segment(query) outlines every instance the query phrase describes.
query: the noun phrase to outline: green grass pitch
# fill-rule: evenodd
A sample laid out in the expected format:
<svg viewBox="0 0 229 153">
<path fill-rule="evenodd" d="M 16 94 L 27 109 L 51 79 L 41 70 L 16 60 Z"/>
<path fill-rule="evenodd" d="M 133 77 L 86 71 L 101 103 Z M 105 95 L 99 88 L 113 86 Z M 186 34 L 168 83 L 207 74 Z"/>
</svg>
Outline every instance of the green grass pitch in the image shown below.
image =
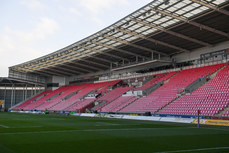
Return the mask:
<svg viewBox="0 0 229 153">
<path fill-rule="evenodd" d="M 196 127 L 196 125 L 161 122 L 145 121 L 99 118 L 74 117 L 51 115 L 23 114 L 13 113 L 0 113 L 0 153 L 153 153 L 157 152 L 158 153 L 166 152 L 171 153 L 179 152 L 224 153 L 229 153 L 229 127 L 206 126 Z"/>
</svg>

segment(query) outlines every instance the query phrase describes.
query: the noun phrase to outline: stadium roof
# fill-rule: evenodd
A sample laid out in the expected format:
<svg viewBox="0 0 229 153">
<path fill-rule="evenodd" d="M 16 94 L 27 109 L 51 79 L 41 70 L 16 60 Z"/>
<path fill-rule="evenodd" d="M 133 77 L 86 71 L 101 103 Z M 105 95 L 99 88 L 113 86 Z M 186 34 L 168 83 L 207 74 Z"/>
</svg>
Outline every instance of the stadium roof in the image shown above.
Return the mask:
<svg viewBox="0 0 229 153">
<path fill-rule="evenodd" d="M 78 75 L 102 71 L 110 69 L 111 62 L 112 63 L 123 61 L 131 61 L 131 59 L 138 57 L 146 60 L 151 58 L 152 54 L 162 57 L 170 56 L 184 52 L 191 52 L 195 49 L 207 46 L 212 46 L 218 43 L 229 40 L 229 0 L 155 0 L 150 3 L 108 27 L 86 38 L 57 51 L 42 57 L 8 68 L 11 70 L 26 73 L 33 73 L 45 76 L 57 75 L 66 76 Z"/>
<path fill-rule="evenodd" d="M 42 85 L 42 83 L 38 83 L 34 81 L 35 82 L 29 81 L 23 81 L 18 79 L 5 77 L 0 77 L 0 89 L 2 89 L 2 87 L 10 87 L 14 86 L 15 87 L 21 87 L 19 86 L 23 87 L 27 86 L 25 87 L 33 87 L 34 85 L 39 86 L 44 86 L 44 82 Z"/>
</svg>

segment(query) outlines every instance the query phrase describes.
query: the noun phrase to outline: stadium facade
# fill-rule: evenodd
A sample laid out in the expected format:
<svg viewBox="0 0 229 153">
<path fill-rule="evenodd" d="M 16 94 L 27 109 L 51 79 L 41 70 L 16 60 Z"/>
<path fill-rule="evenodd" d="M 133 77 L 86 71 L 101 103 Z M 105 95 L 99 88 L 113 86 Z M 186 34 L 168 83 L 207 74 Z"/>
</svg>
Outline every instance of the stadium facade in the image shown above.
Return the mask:
<svg viewBox="0 0 229 153">
<path fill-rule="evenodd" d="M 44 96 L 48 95 L 47 91 L 54 90 L 53 95 L 49 97 L 48 101 L 52 100 L 64 93 L 66 97 L 71 98 L 72 94 L 76 94 L 86 88 L 93 86 L 90 90 L 86 90 L 79 99 L 83 102 L 85 97 L 90 97 L 97 96 L 101 93 L 97 92 L 104 87 L 107 82 L 113 82 L 109 84 L 109 92 L 119 93 L 124 96 L 130 92 L 139 91 L 134 95 L 137 97 L 130 97 L 123 100 L 118 100 L 119 95 L 113 99 L 102 98 L 106 97 L 106 93 L 102 93 L 102 96 L 97 99 L 87 100 L 88 108 L 94 108 L 98 111 L 106 110 L 106 100 L 111 102 L 123 103 L 127 102 L 129 106 L 137 104 L 138 100 L 145 97 L 146 101 L 148 96 L 164 86 L 164 82 L 168 82 L 178 71 L 182 77 L 193 76 L 189 81 L 187 85 L 176 88 L 176 94 L 192 94 L 192 92 L 184 92 L 190 89 L 190 85 L 196 85 L 194 90 L 199 89 L 210 80 L 196 84 L 194 83 L 200 79 L 213 79 L 213 75 L 221 71 L 227 73 L 227 64 L 229 60 L 229 2 L 226 0 L 178 0 L 174 1 L 164 0 L 155 0 L 150 3 L 106 28 L 84 39 L 74 43 L 64 48 L 47 55 L 15 66 L 9 67 L 9 77 L 0 79 L 0 99 L 4 101 L 3 108 L 14 108 L 18 105 L 37 95 Z M 155 110 L 150 110 L 144 109 L 141 113 L 145 112 L 158 113 L 172 113 L 167 109 L 163 109 L 178 99 L 172 99 Z M 161 82 L 164 81 L 160 86 L 156 86 L 159 82 L 155 81 L 146 88 L 144 85 L 151 81 L 161 74 L 163 74 Z M 127 106 L 117 109 L 120 112 L 126 109 L 126 112 L 139 112 L 137 110 Z M 228 107 L 228 103 L 225 103 L 219 111 L 213 115 L 225 111 Z M 205 71 L 209 65 L 211 70 L 207 70 L 206 73 L 201 73 L 191 70 L 195 68 L 199 68 L 201 72 Z M 65 89 L 66 86 L 77 86 L 75 90 Z M 27 108 L 39 110 L 40 105 Z M 43 111 L 56 106 L 48 107 L 41 107 Z M 189 74 L 183 74 L 185 70 L 189 70 Z M 227 88 L 228 86 L 228 80 L 224 80 Z M 88 87 L 84 84 L 90 84 Z M 206 113 L 207 116 L 212 114 Z M 98 104 L 98 108 L 94 107 Z"/>
</svg>

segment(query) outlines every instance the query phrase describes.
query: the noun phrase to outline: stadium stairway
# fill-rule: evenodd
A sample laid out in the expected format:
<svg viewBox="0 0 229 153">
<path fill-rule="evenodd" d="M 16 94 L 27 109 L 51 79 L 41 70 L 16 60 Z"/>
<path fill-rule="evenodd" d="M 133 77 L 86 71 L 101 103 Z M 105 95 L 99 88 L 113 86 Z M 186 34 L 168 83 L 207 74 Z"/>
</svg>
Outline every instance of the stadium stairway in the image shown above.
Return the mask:
<svg viewBox="0 0 229 153">
<path fill-rule="evenodd" d="M 10 109 L 12 109 L 17 110 L 22 109 L 26 106 L 30 104 L 32 102 L 38 100 L 43 97 L 50 93 L 52 91 L 50 90 L 46 90 L 48 91 L 43 91 L 39 93 L 36 93 L 38 94 L 34 96 L 34 95 L 19 103 Z"/>
<path fill-rule="evenodd" d="M 140 97 L 138 97 L 132 101 L 129 103 L 128 103 L 118 110 L 116 111 L 119 112 L 126 107 L 131 104 L 138 100 Z"/>
<path fill-rule="evenodd" d="M 164 84 L 168 83 L 172 77 L 173 77 L 179 73 L 181 71 L 176 71 L 169 77 L 168 78 L 168 79 L 164 81 Z"/>
<path fill-rule="evenodd" d="M 66 87 L 61 87 L 51 92 L 47 95 L 43 97 L 38 100 L 34 101 L 28 105 L 23 108 L 25 110 L 33 110 L 42 105 L 52 97 L 59 94 L 68 88 Z"/>
<path fill-rule="evenodd" d="M 229 105 L 228 103 L 227 107 L 223 108 L 224 109 L 220 111 L 216 114 L 214 115 L 217 116 L 229 116 Z"/>
<path fill-rule="evenodd" d="M 78 92 L 67 99 L 63 99 L 62 101 L 55 105 L 54 105 L 47 110 L 59 110 L 57 111 L 69 109 L 71 106 L 75 106 L 79 104 L 78 103 L 84 99 L 85 95 L 86 95 L 91 92 L 94 91 L 99 88 L 103 87 L 106 83 L 107 82 L 104 82 L 100 83 L 96 83 L 86 84 L 87 87 L 83 88 L 81 88 Z M 71 94 L 70 92 L 69 94 Z"/>
<path fill-rule="evenodd" d="M 102 108 L 101 109 L 102 112 L 116 112 L 122 108 L 126 105 L 127 105 L 133 101 L 139 98 L 136 97 L 138 96 L 121 96 L 112 102 L 108 104 Z"/>
<path fill-rule="evenodd" d="M 154 79 L 154 76 L 152 76 L 148 77 L 145 81 L 142 81 L 142 85 L 144 85 L 153 79 Z"/>
<path fill-rule="evenodd" d="M 131 89 L 133 87 L 119 87 L 121 88 L 116 88 L 107 94 L 97 100 L 101 100 L 106 101 L 105 103 L 101 105 L 97 108 L 95 109 L 98 111 L 102 109 L 104 107 L 110 103 L 111 103 L 118 98 L 122 96 L 122 94 L 123 94 Z"/>
<path fill-rule="evenodd" d="M 173 72 L 162 74 L 163 78 L 162 76 L 158 81 L 164 80 L 160 87 L 155 90 L 151 93 L 149 94 L 151 94 L 159 89 L 169 82 L 169 80 L 178 74 L 180 73 L 178 71 L 174 71 L 176 72 Z M 126 112 L 126 110 L 130 109 L 127 107 L 133 107 L 131 106 L 137 104 L 135 105 L 139 105 L 137 103 L 140 101 L 142 101 L 140 100 L 146 97 L 141 97 L 137 99 L 127 105 L 118 111 L 121 112 Z M 156 81 L 155 83 L 157 83 Z"/>
<path fill-rule="evenodd" d="M 78 101 L 70 106 L 64 109 L 64 110 L 73 111 L 79 110 L 81 112 L 87 108 L 94 110 L 96 110 L 98 106 L 99 107 L 102 105 L 97 106 L 96 108 L 91 105 L 96 99 L 96 98 L 93 99 L 84 99 L 83 101 L 79 102 Z M 93 91 L 98 94 L 99 93 L 103 94 L 97 99 L 100 99 L 107 94 L 108 94 L 113 90 L 107 90 L 118 84 L 121 80 L 117 80 L 115 81 L 111 81 L 102 83 L 103 85 L 101 87 L 97 88 L 94 90 Z M 104 104 L 107 102 L 102 103 Z M 82 97 L 87 97 L 85 96 L 84 96 Z"/>
<path fill-rule="evenodd" d="M 80 113 L 80 112 L 84 112 L 86 108 L 88 108 L 90 104 L 92 104 L 95 99 L 96 98 L 92 98 L 88 99 L 85 99 L 81 101 L 79 101 L 76 103 L 65 109 L 63 110 L 68 111 L 76 111 Z"/>
<path fill-rule="evenodd" d="M 170 105 L 178 100 L 186 94 L 185 91 L 186 90 L 182 91 L 178 97 L 173 100 L 163 107 L 154 113 L 161 114 L 159 113 L 163 112 L 164 109 L 165 111 L 166 107 L 170 107 L 168 106 Z M 209 81 L 215 77 L 219 71 L 223 69 L 225 66 L 224 64 L 222 67 L 221 67 L 217 70 L 211 74 L 210 73 L 209 80 L 207 81 Z M 198 86 L 199 87 L 194 90 L 196 90 L 205 84 L 200 84 L 202 85 Z"/>
<path fill-rule="evenodd" d="M 155 112 L 156 114 L 160 114 L 161 111 L 165 109 L 167 108 L 165 107 L 167 107 L 171 104 L 179 99 L 186 94 L 185 93 L 183 90 L 178 96 L 179 97 L 177 97 L 167 104 L 160 109 Z"/>
<path fill-rule="evenodd" d="M 99 101 L 101 100 L 96 100 L 95 103 L 99 103 L 90 109 L 93 111 L 96 111 L 97 109 L 98 108 L 105 104 L 107 102 L 105 100 Z"/>
<path fill-rule="evenodd" d="M 170 114 L 188 114 L 195 115 L 197 114 L 197 110 L 201 110 L 201 114 L 204 115 L 210 115 L 212 116 L 216 114 L 220 115 L 224 113 L 224 112 L 225 111 L 221 112 L 227 106 L 228 108 L 228 102 L 224 98 L 225 91 L 228 85 L 227 79 L 228 75 L 227 75 L 229 67 L 229 66 L 224 65 L 220 64 L 213 67 L 213 71 L 216 67 L 217 68 L 215 71 L 210 74 L 210 76 L 209 81 L 208 81 L 193 92 L 193 94 L 184 94 L 178 99 L 177 99 L 159 111 L 159 113 Z M 213 89 L 215 88 L 220 88 L 217 90 Z M 223 97 L 222 97 L 218 95 L 222 95 Z M 214 86 L 218 86 L 219 87 L 214 87 Z"/>
<path fill-rule="evenodd" d="M 220 68 L 210 75 L 210 79 L 212 79 L 218 75 L 216 74 L 228 65 L 222 64 L 221 63 L 222 66 Z"/>
<path fill-rule="evenodd" d="M 71 86 L 65 86 L 67 87 L 62 87 L 62 90 L 59 90 L 55 95 L 51 97 L 47 100 L 41 105 L 40 105 L 37 107 L 36 108 L 37 110 L 41 110 L 43 111 L 51 107 L 57 103 L 59 103 L 65 95 L 69 94 L 69 93 L 73 91 L 71 90 L 75 88 Z"/>
</svg>

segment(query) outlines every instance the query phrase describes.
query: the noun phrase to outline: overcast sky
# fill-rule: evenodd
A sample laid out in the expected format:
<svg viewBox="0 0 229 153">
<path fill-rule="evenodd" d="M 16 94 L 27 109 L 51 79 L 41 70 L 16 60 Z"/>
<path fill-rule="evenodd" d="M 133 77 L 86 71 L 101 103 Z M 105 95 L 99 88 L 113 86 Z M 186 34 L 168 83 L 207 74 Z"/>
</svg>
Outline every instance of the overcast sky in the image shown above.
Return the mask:
<svg viewBox="0 0 229 153">
<path fill-rule="evenodd" d="M 0 7 L 0 77 L 4 77 L 8 76 L 8 67 L 42 56 L 55 51 L 82 39 L 112 24 L 127 15 L 131 13 L 150 2 L 150 0 L 1 0 Z"/>
</svg>

